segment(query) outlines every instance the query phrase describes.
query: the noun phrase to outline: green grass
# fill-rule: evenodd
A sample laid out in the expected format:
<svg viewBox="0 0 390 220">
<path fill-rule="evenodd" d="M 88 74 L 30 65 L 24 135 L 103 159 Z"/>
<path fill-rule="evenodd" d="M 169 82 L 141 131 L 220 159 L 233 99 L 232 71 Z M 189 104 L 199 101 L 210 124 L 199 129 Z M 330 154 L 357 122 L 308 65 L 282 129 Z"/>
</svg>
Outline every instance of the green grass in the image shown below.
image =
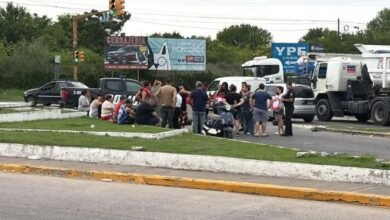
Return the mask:
<svg viewBox="0 0 390 220">
<path fill-rule="evenodd" d="M 95 131 L 118 132 L 131 132 L 154 133 L 166 131 L 169 130 L 158 127 L 145 126 L 135 125 L 134 129 L 131 125 L 118 125 L 111 122 L 105 121 L 98 119 L 86 117 L 81 118 L 63 119 L 52 119 L 32 121 L 15 122 L 7 123 L 0 123 L 0 128 L 20 128 L 37 129 L 60 130 L 65 130 L 88 131 Z M 91 125 L 94 125 L 94 128 L 91 128 Z"/>
<path fill-rule="evenodd" d="M 14 89 L 0 89 L 0 102 L 3 101 L 23 101 L 23 94 L 24 90 Z"/>
<path fill-rule="evenodd" d="M 324 157 L 316 156 L 300 158 L 296 157 L 296 151 L 291 149 L 279 148 L 268 145 L 245 143 L 225 139 L 187 134 L 176 137 L 159 140 L 131 139 L 125 138 L 93 136 L 82 134 L 71 134 L 51 132 L 34 132 L 12 131 L 1 131 L 0 140 L 1 143 L 15 143 L 41 145 L 71 146 L 78 147 L 104 148 L 128 150 L 133 146 L 143 146 L 148 152 L 160 152 L 186 154 L 220 156 L 260 160 L 281 161 L 319 164 L 360 167 L 384 169 L 390 169 L 376 162 L 374 157 L 352 158 L 345 156 L 338 156 Z"/>
</svg>

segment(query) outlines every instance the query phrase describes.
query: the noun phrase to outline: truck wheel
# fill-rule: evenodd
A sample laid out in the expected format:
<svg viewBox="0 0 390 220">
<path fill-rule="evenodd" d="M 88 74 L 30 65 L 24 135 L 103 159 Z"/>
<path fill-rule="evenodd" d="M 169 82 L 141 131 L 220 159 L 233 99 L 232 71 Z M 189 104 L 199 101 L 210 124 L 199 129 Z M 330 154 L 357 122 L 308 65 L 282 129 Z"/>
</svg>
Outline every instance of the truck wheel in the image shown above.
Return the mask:
<svg viewBox="0 0 390 220">
<path fill-rule="evenodd" d="M 377 101 L 373 106 L 371 112 L 372 118 L 375 124 L 384 126 L 389 124 L 389 110 L 384 102 L 380 101 Z"/>
<path fill-rule="evenodd" d="M 309 123 L 313 121 L 315 116 L 316 115 L 312 115 L 308 116 L 306 116 L 302 119 L 307 123 Z"/>
<path fill-rule="evenodd" d="M 36 106 L 37 102 L 35 97 L 33 96 L 28 96 L 27 99 L 27 101 L 31 107 Z"/>
<path fill-rule="evenodd" d="M 368 121 L 371 117 L 371 115 L 369 114 L 357 114 L 356 116 L 355 114 L 356 119 L 360 122 L 364 122 Z"/>
<path fill-rule="evenodd" d="M 321 121 L 329 121 L 331 120 L 333 116 L 333 112 L 332 112 L 330 104 L 328 99 L 321 99 L 317 102 L 316 107 L 316 114 L 317 118 Z"/>
<path fill-rule="evenodd" d="M 49 102 L 47 102 L 42 104 L 45 106 L 50 106 L 52 104 Z"/>
</svg>

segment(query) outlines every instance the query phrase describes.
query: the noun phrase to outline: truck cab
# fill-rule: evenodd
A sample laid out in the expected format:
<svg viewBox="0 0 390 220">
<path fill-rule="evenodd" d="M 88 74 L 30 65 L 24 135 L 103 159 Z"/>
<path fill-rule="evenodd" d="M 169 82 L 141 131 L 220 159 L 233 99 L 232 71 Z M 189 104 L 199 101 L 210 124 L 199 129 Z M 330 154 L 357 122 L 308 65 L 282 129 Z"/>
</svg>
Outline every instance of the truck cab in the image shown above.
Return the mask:
<svg viewBox="0 0 390 220">
<path fill-rule="evenodd" d="M 267 56 L 262 56 L 260 57 L 256 57 L 252 60 L 248 61 L 241 65 L 243 69 L 243 74 L 244 76 L 255 77 L 263 79 L 267 84 L 274 83 L 284 83 L 284 75 L 283 66 L 280 60 L 275 58 L 267 58 Z"/>
</svg>

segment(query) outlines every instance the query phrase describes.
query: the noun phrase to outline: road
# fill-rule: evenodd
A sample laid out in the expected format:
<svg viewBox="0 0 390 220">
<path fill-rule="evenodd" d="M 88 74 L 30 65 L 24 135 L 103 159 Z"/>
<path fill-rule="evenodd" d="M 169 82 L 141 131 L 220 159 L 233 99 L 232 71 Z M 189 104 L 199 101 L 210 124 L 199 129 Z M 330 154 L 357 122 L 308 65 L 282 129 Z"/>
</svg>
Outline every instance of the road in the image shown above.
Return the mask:
<svg viewBox="0 0 390 220">
<path fill-rule="evenodd" d="M 44 219 L 81 219 L 85 220 L 108 219 L 226 219 L 235 219 L 324 219 L 328 220 L 335 219 L 372 219 L 381 220 L 390 219 L 390 213 L 389 209 L 337 203 L 330 203 L 269 197 L 209 191 L 141 185 L 90 181 L 28 175 L 0 173 L 0 219 L 4 220 L 13 219 L 25 220 Z"/>
<path fill-rule="evenodd" d="M 277 128 L 269 122 L 267 130 L 271 137 L 262 138 L 258 138 L 247 135 L 242 135 L 239 137 L 235 137 L 236 139 L 259 143 L 270 144 L 279 146 L 292 147 L 304 150 L 309 150 L 331 152 L 341 152 L 353 155 L 365 155 L 370 154 L 382 159 L 386 159 L 390 160 L 390 138 L 374 137 L 356 135 L 342 134 L 330 132 L 312 132 L 306 129 L 300 128 L 294 128 L 294 137 L 281 137 L 274 134 Z M 345 126 L 357 126 L 355 125 L 364 126 L 354 121 L 342 120 L 335 123 Z M 313 121 L 312 125 L 324 124 L 323 122 Z M 304 124 L 299 121 L 295 121 L 296 124 Z M 372 126 L 373 128 L 376 126 L 368 124 L 367 126 Z M 332 123 L 331 121 L 326 123 Z"/>
</svg>

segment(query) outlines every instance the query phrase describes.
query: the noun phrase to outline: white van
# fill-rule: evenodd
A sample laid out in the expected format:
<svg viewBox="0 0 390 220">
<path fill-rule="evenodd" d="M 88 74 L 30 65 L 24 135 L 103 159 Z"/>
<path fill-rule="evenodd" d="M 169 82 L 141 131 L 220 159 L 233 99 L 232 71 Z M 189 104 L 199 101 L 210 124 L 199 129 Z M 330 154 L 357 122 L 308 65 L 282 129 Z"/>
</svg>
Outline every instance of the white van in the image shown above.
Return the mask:
<svg viewBox="0 0 390 220">
<path fill-rule="evenodd" d="M 237 88 L 237 92 L 241 91 L 241 86 L 242 82 L 246 82 L 249 85 L 251 85 L 251 92 L 253 92 L 258 88 L 260 83 L 266 84 L 265 80 L 261 78 L 253 77 L 231 76 L 233 77 L 221 77 L 216 79 L 211 83 L 210 84 L 208 88 L 208 95 L 213 95 L 218 90 L 218 86 L 225 82 L 229 85 L 234 84 Z"/>
</svg>

